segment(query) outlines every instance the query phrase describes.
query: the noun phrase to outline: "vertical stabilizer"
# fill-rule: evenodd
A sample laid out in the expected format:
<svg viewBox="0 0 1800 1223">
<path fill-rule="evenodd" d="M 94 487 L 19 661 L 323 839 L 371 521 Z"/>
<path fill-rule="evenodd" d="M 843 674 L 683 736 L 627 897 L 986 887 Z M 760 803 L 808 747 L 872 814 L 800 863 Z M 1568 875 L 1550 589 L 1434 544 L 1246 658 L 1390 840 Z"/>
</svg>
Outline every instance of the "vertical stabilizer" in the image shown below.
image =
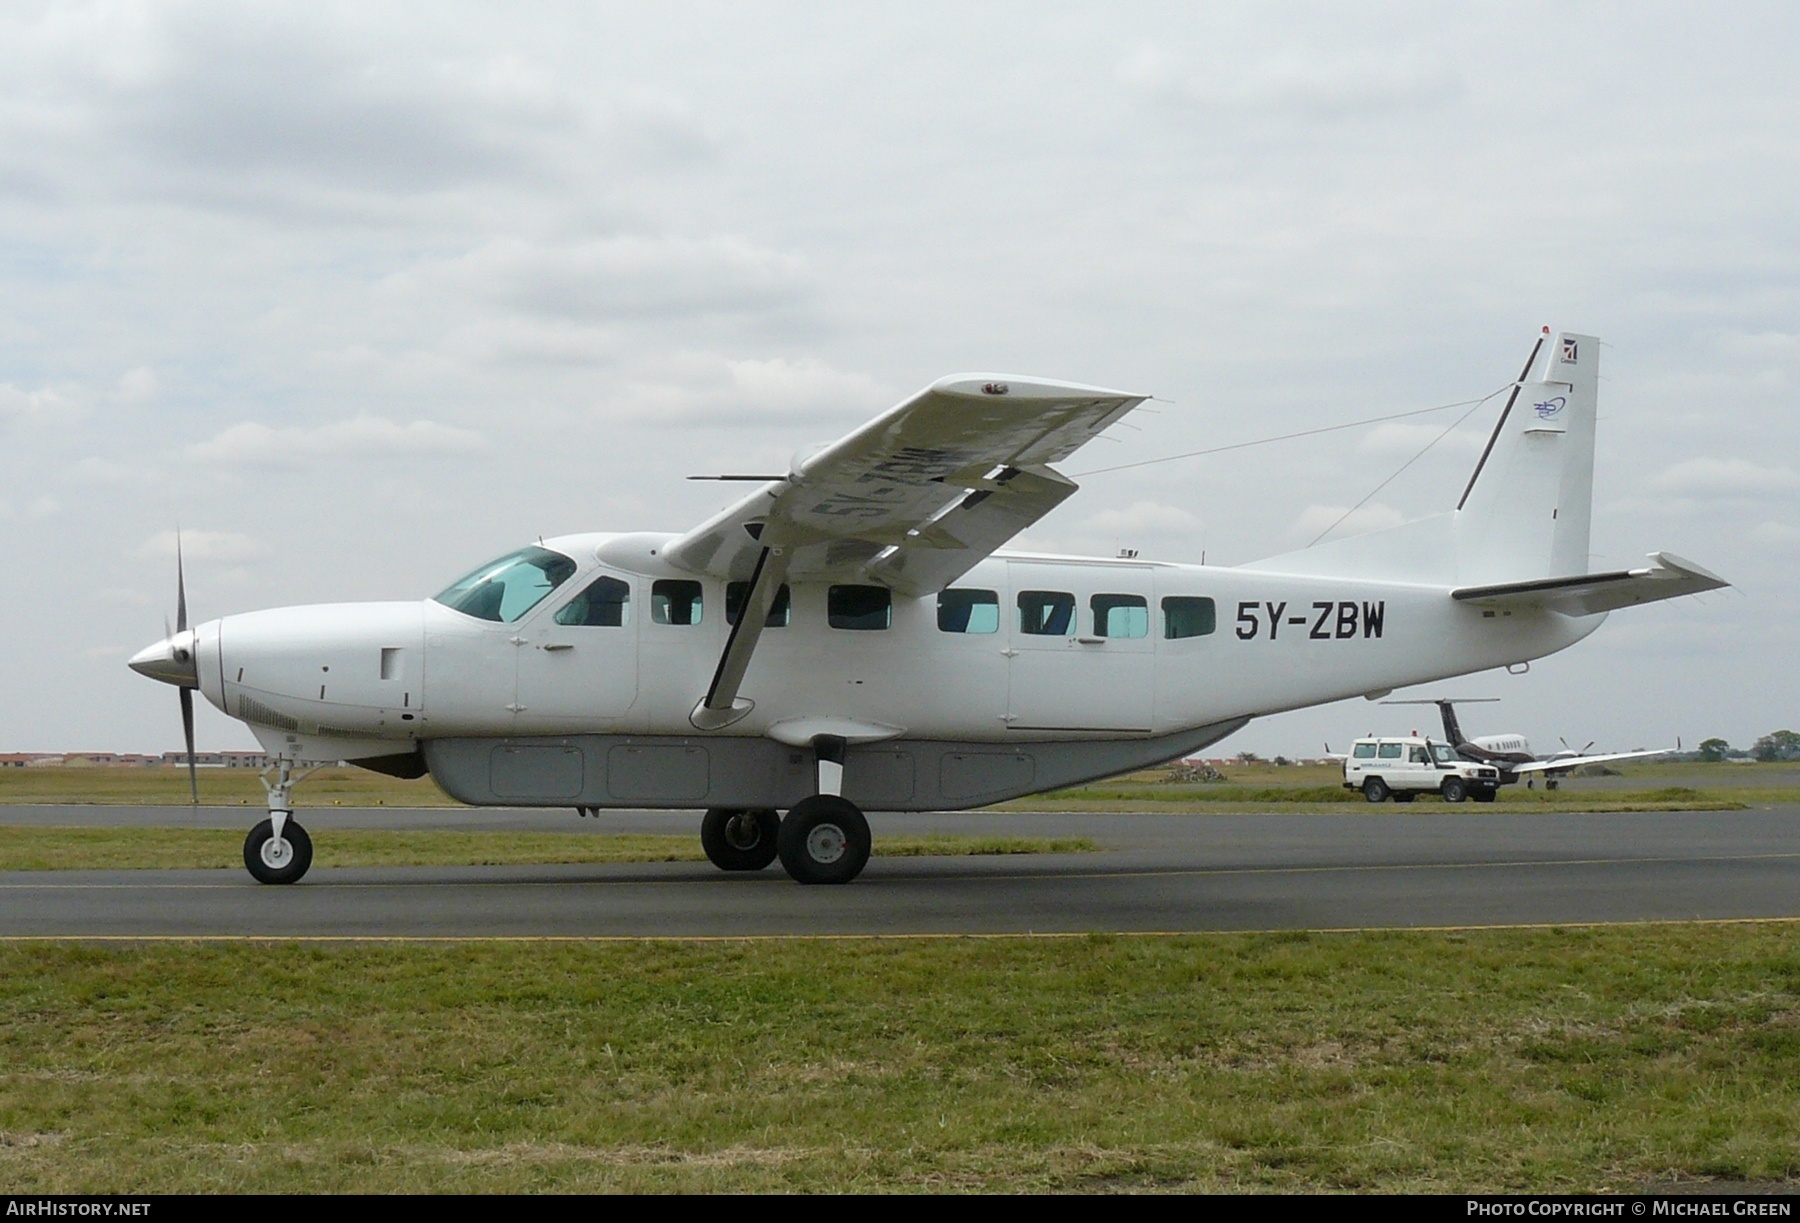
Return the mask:
<svg viewBox="0 0 1800 1223">
<path fill-rule="evenodd" d="M 1587 574 L 1597 394 L 1598 339 L 1570 333 L 1548 334 L 1541 335 L 1462 496 L 1455 515 L 1457 578 L 1460 583 L 1496 583 Z"/>
</svg>

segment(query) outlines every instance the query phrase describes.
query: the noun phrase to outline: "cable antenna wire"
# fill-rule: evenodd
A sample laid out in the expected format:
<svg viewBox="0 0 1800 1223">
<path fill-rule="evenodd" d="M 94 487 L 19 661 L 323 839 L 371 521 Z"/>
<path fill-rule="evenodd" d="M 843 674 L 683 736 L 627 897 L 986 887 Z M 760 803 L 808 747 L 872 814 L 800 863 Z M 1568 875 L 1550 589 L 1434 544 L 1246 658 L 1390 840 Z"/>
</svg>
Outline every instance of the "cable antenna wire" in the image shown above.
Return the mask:
<svg viewBox="0 0 1800 1223">
<path fill-rule="evenodd" d="M 1518 383 L 1509 381 L 1484 396 L 1417 409 L 1222 446 L 1147 459 L 1069 474 L 1071 478 L 1080 478 L 1249 448 L 1399 420 L 1464 407 L 1471 409 L 1447 430 L 1446 434 L 1462 423 L 1478 408 L 1499 395 L 1514 388 Z M 1429 450 L 1443 435 L 1425 447 Z"/>
</svg>

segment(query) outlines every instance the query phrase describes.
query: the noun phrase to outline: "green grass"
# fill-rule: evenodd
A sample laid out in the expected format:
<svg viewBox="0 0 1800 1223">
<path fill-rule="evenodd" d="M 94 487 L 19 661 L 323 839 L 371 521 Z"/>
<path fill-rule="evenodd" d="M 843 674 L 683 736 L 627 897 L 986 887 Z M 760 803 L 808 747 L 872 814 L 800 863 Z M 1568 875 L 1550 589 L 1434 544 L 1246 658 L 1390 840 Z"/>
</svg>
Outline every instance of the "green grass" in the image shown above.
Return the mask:
<svg viewBox="0 0 1800 1223">
<path fill-rule="evenodd" d="M 1250 786 L 1221 783 L 1205 785 L 1163 785 L 1123 782 L 1105 782 L 1007 802 L 998 806 L 1000 810 L 1126 812 L 1155 811 L 1213 811 L 1260 812 L 1304 810 L 1367 811 L 1371 806 L 1360 794 L 1337 785 Z M 1496 810 L 1568 813 L 1672 810 L 1740 810 L 1755 802 L 1800 802 L 1800 790 L 1706 790 L 1668 786 L 1644 790 L 1530 791 L 1514 786 L 1501 789 L 1493 805 L 1467 801 L 1458 808 L 1435 794 L 1420 794 L 1409 809 L 1418 810 L 1422 804 L 1440 814 L 1446 807 L 1475 813 Z"/>
<path fill-rule="evenodd" d="M 0 804 L 92 803 L 114 805 L 187 805 L 193 800 L 186 768 L 152 766 L 148 767 L 41 767 L 0 769 Z M 296 792 L 303 806 L 346 806 L 461 807 L 430 779 L 403 780 L 353 767 L 334 767 L 316 770 L 299 783 Z M 267 799 L 257 773 L 246 769 L 203 768 L 195 771 L 202 805 L 263 807 Z"/>
<path fill-rule="evenodd" d="M 998 805 L 1000 810 L 1216 812 L 1256 810 L 1337 809 L 1363 805 L 1359 795 L 1341 788 L 1341 768 L 1315 765 L 1283 766 L 1263 764 L 1226 766 L 1227 783 L 1171 784 L 1167 769 L 1154 769 Z M 1792 785 L 1795 765 L 1718 765 L 1652 762 L 1622 766 L 1621 773 L 1642 786 L 1628 790 L 1586 787 L 1578 778 L 1556 791 L 1509 786 L 1500 791 L 1499 802 L 1508 806 L 1558 812 L 1691 809 L 1721 810 L 1800 801 L 1800 786 Z M 186 769 L 159 767 L 40 767 L 0 769 L 0 806 L 10 803 L 82 803 L 183 806 L 191 801 Z M 459 806 L 428 778 L 406 781 L 354 768 L 328 768 L 308 776 L 295 792 L 302 807 Z M 257 776 L 247 770 L 200 769 L 200 798 L 203 805 L 262 807 L 266 799 Z M 1468 811 L 1488 810 L 1487 805 L 1470 805 Z"/>
<path fill-rule="evenodd" d="M 705 860 L 697 835 L 419 830 L 330 830 L 311 833 L 318 867 L 574 864 Z M 206 829 L 0 826 L 0 871 L 17 870 L 242 868 L 243 831 Z M 1087 838 L 1032 838 L 937 835 L 876 839 L 874 854 L 887 857 L 996 855 L 1090 852 L 1098 847 Z"/>
<path fill-rule="evenodd" d="M 636 1190 L 1274 1190 L 1603 1191 L 1706 1178 L 1769 1183 L 1800 1178 L 1800 929 L 1777 924 L 1521 931 L 997 939 L 475 944 L 7 943 L 0 957 L 0 1180 L 12 1193 Z"/>
</svg>

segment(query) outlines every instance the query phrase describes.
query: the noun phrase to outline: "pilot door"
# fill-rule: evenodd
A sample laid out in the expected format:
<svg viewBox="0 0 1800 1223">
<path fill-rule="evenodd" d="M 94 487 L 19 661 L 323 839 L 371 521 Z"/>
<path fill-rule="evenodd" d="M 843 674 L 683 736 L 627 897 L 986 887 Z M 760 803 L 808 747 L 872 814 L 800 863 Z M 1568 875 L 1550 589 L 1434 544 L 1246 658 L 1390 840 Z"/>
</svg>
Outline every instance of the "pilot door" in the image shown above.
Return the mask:
<svg viewBox="0 0 1800 1223">
<path fill-rule="evenodd" d="M 519 730 L 572 730 L 584 723 L 604 723 L 624 717 L 637 696 L 637 612 L 631 580 L 603 573 L 590 579 L 573 598 L 535 620 L 517 636 L 517 725 Z"/>
</svg>

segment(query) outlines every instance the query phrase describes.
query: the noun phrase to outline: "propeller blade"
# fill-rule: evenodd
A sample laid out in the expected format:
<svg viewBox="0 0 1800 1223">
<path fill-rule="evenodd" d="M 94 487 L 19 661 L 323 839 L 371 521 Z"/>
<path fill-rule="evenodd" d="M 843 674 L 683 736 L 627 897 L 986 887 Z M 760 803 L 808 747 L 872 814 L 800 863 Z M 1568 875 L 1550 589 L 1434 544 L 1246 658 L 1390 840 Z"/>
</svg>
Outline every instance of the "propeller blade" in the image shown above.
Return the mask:
<svg viewBox="0 0 1800 1223">
<path fill-rule="evenodd" d="M 1586 754 L 1594 745 L 1598 741 L 1590 740 L 1581 750 L 1581 754 Z"/>
<path fill-rule="evenodd" d="M 195 742 L 193 690 L 186 687 L 178 689 L 181 710 L 193 806 L 198 807 L 197 779 L 197 772 L 195 760 Z"/>
<path fill-rule="evenodd" d="M 179 530 L 177 536 L 178 586 L 177 632 L 185 632 L 188 627 L 188 619 L 182 551 Z"/>
</svg>

